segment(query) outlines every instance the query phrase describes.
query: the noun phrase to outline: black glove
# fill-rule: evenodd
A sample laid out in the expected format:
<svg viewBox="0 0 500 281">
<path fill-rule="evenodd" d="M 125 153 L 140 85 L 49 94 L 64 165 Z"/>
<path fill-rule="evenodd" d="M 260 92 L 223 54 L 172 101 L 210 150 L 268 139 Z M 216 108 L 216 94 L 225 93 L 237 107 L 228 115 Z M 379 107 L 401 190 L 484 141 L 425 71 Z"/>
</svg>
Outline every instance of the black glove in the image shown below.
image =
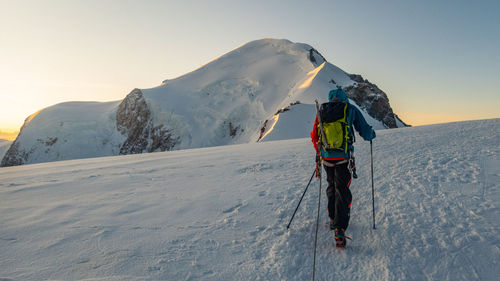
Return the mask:
<svg viewBox="0 0 500 281">
<path fill-rule="evenodd" d="M 317 154 L 316 157 L 315 162 L 316 160 L 316 163 L 320 162 L 320 154 Z"/>
</svg>

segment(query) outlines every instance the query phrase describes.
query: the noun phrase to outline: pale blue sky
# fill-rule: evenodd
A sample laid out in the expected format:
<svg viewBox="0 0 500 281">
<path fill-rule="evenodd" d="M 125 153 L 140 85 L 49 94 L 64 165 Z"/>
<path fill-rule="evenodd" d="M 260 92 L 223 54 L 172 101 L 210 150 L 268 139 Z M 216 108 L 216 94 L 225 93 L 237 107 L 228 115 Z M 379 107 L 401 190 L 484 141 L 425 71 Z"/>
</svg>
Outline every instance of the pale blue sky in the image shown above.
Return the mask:
<svg viewBox="0 0 500 281">
<path fill-rule="evenodd" d="M 410 124 L 437 123 L 451 121 L 500 117 L 500 91 L 497 85 L 500 75 L 500 1 L 272 1 L 228 1 L 224 0 L 204 1 L 46 0 L 42 1 L 0 0 L 0 129 L 19 128 L 27 116 L 41 108 L 64 101 L 79 100 L 111 101 L 121 99 L 134 88 L 148 88 L 158 85 L 162 80 L 176 77 L 192 70 L 246 42 L 266 37 L 283 38 L 312 45 L 332 63 L 350 73 L 361 74 L 387 93 L 394 111 Z"/>
</svg>

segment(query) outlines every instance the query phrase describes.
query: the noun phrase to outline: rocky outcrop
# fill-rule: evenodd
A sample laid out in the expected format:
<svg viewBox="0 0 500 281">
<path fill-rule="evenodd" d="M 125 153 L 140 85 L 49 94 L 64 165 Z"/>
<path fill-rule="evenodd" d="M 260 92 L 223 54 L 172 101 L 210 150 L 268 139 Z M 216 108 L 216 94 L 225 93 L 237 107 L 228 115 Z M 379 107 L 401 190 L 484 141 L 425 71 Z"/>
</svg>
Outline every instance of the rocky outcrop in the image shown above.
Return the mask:
<svg viewBox="0 0 500 281">
<path fill-rule="evenodd" d="M 3 158 L 0 166 L 2 167 L 15 166 L 24 164 L 24 162 L 26 157 L 17 152 L 19 152 L 19 143 L 15 142 L 10 146 L 10 147 L 5 154 Z"/>
<path fill-rule="evenodd" d="M 0 166 L 1 164 L 1 160 L 7 151 L 10 147 L 12 143 L 12 141 L 4 140 L 5 139 L 0 139 Z"/>
<path fill-rule="evenodd" d="M 151 112 L 140 89 L 134 89 L 120 104 L 117 111 L 116 118 L 117 127 L 118 131 L 126 137 L 126 139 L 120 148 L 120 154 L 135 154 L 147 152 L 164 151 L 171 150 L 179 141 L 172 131 L 165 127 L 165 124 L 154 125 Z"/>
<path fill-rule="evenodd" d="M 58 137 L 49 137 L 45 139 L 40 138 L 36 139 L 35 145 L 29 149 L 20 149 L 20 143 L 17 138 L 12 144 L 5 154 L 1 162 L 0 167 L 16 166 L 21 165 L 28 163 L 34 152 L 38 150 L 42 151 L 47 154 L 58 140 Z"/>
<path fill-rule="evenodd" d="M 309 50 L 309 59 L 316 67 L 322 64 L 322 63 L 326 61 L 326 60 L 316 49 L 312 48 L 310 49 Z"/>
<path fill-rule="evenodd" d="M 366 80 L 360 75 L 354 74 L 350 74 L 349 77 L 356 82 L 355 84 L 344 88 L 349 98 L 353 100 L 357 105 L 366 110 L 367 113 L 384 124 L 388 128 L 397 128 L 395 116 L 389 102 L 387 95 L 375 85 Z"/>
<path fill-rule="evenodd" d="M 24 123 L 20 130 L 20 132 L 17 137 L 6 152 L 1 161 L 0 167 L 5 167 L 22 165 L 28 160 L 30 155 L 32 151 L 25 151 L 20 149 L 19 137 L 27 125 L 32 116 L 28 116 L 30 117 L 26 118 Z"/>
</svg>

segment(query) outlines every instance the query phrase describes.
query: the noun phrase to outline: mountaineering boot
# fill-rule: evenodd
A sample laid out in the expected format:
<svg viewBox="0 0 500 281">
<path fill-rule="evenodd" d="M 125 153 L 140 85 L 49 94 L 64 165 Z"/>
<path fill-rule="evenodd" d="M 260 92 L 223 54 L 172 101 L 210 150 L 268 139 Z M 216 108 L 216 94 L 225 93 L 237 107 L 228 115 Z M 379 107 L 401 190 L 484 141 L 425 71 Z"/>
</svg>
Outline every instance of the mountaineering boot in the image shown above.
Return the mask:
<svg viewBox="0 0 500 281">
<path fill-rule="evenodd" d="M 344 229 L 340 228 L 335 228 L 334 231 L 335 231 L 335 235 L 336 247 L 340 248 L 344 248 L 346 245 L 346 238 L 344 233 Z"/>
</svg>

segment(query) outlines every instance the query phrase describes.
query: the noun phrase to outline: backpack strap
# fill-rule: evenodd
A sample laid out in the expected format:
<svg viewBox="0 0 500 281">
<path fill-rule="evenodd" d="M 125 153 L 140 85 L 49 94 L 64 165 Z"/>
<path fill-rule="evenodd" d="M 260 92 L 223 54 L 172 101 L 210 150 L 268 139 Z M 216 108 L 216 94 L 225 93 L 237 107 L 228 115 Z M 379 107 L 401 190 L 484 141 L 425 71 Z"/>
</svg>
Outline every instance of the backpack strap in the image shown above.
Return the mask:
<svg viewBox="0 0 500 281">
<path fill-rule="evenodd" d="M 322 164 L 327 167 L 336 167 L 336 166 L 344 164 L 349 162 L 349 160 L 347 159 L 343 159 L 345 160 L 339 161 L 334 163 L 326 161 L 327 160 L 322 159 Z"/>
<path fill-rule="evenodd" d="M 330 148 L 327 142 L 326 143 L 326 138 L 323 127 L 323 123 L 322 123 L 320 111 L 318 102 L 319 101 L 315 100 L 316 111 L 319 124 L 319 128 L 321 135 L 320 139 L 321 141 L 321 146 L 326 147 L 324 148 L 328 149 Z"/>
<path fill-rule="evenodd" d="M 355 110 L 349 102 L 348 104 L 348 108 L 346 120 L 347 125 L 349 126 L 348 129 L 350 137 L 352 140 L 348 145 L 350 149 L 348 150 L 349 156 L 349 158 L 352 151 L 353 144 L 354 144 L 356 140 L 355 138 L 355 134 L 353 126 L 353 123 L 355 114 L 354 110 Z"/>
</svg>

